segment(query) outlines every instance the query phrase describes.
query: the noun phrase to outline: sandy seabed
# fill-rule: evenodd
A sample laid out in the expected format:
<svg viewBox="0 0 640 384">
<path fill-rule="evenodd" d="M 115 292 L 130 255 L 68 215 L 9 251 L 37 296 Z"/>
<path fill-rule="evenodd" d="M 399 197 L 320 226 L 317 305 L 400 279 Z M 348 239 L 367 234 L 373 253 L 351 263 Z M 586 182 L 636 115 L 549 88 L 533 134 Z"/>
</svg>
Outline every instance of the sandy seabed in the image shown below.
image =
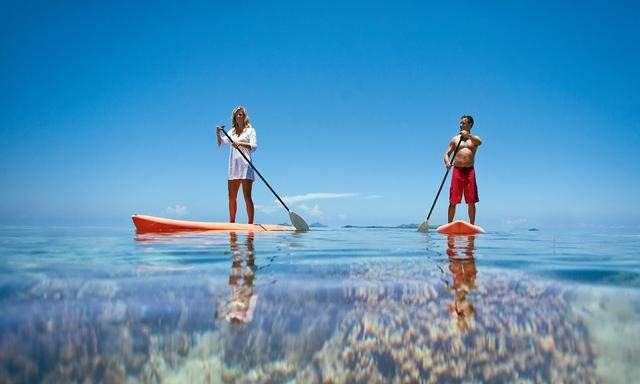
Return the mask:
<svg viewBox="0 0 640 384">
<path fill-rule="evenodd" d="M 519 382 L 544 383 L 627 382 L 638 375 L 638 347 L 632 342 L 639 326 L 637 296 L 632 290 L 621 296 L 618 290 L 583 289 L 486 270 L 478 277 L 461 267 L 458 275 L 421 271 L 417 277 L 409 264 L 402 271 L 369 264 L 366 268 L 354 269 L 337 284 L 324 285 L 321 281 L 292 281 L 254 286 L 257 299 L 254 317 L 246 323 L 234 324 L 215 314 L 228 300 L 228 287 L 205 281 L 175 290 L 151 289 L 152 303 L 162 303 L 164 310 L 153 310 L 119 296 L 124 290 L 114 282 L 94 283 L 77 288 L 67 287 L 59 281 L 43 280 L 31 289 L 24 301 L 33 315 L 3 331 L 0 347 L 1 382 L 141 382 L 145 383 L 250 382 Z M 93 298 L 80 307 L 73 300 Z"/>
</svg>

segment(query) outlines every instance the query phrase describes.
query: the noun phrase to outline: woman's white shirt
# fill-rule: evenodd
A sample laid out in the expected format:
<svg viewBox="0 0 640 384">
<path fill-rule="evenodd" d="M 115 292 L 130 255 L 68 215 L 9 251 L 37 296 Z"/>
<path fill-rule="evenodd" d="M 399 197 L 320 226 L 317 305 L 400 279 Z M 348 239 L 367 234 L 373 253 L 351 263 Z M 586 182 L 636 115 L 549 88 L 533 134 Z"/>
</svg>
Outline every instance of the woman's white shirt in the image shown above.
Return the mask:
<svg viewBox="0 0 640 384">
<path fill-rule="evenodd" d="M 237 143 L 247 143 L 251 146 L 249 148 L 242 146 L 238 148 L 231 146 L 229 155 L 228 178 L 229 180 L 242 179 L 247 179 L 254 180 L 254 173 L 253 169 L 238 151 L 242 151 L 250 161 L 251 159 L 251 153 L 257 151 L 257 140 L 255 130 L 251 127 L 245 127 L 240 135 L 236 135 L 235 128 L 228 132 L 229 136 Z M 223 146 L 230 143 L 225 135 L 221 133 L 221 139 L 218 145 Z"/>
</svg>

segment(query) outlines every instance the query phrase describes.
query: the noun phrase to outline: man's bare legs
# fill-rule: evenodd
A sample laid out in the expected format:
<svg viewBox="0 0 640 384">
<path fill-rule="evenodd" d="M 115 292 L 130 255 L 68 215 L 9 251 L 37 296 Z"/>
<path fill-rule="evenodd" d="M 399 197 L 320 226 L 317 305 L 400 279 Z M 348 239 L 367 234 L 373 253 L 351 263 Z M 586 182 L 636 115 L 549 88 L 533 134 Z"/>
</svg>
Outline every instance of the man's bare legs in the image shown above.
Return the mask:
<svg viewBox="0 0 640 384">
<path fill-rule="evenodd" d="M 472 203 L 468 204 L 468 210 L 469 220 L 472 225 L 476 224 L 475 223 L 475 216 L 476 212 L 475 203 Z"/>
<path fill-rule="evenodd" d="M 468 204 L 468 209 L 469 221 L 473 226 L 475 223 L 475 218 L 476 212 L 475 203 L 470 203 L 472 204 Z M 450 224 L 453 220 L 455 215 L 456 208 L 456 204 L 450 204 L 448 210 L 448 221 Z"/>
</svg>

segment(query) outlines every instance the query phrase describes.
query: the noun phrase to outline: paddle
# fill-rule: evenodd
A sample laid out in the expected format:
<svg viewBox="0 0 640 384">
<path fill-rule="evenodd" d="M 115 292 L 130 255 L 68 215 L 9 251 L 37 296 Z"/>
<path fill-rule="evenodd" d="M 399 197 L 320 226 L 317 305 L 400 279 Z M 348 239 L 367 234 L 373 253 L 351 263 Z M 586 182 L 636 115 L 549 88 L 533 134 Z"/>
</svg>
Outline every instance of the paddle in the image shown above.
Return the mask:
<svg viewBox="0 0 640 384">
<path fill-rule="evenodd" d="M 288 212 L 291 222 L 297 231 L 309 231 L 309 226 L 302 217 L 295 213 L 291 211 L 283 201 L 265 179 L 252 163 L 242 151 L 238 148 L 235 148 L 249 164 L 280 202 Z M 236 144 L 233 140 L 227 133 L 224 129 L 224 125 L 219 127 L 228 139 L 232 144 Z"/>
<path fill-rule="evenodd" d="M 435 198 L 430 210 L 428 214 L 427 220 L 420 225 L 417 230 L 419 232 L 428 232 L 429 226 L 429 220 L 438 198 L 450 170 L 454 165 L 454 159 L 459 147 L 463 137 L 461 134 L 450 161 L 451 167 L 447 168 L 445 175 L 441 183 Z"/>
</svg>

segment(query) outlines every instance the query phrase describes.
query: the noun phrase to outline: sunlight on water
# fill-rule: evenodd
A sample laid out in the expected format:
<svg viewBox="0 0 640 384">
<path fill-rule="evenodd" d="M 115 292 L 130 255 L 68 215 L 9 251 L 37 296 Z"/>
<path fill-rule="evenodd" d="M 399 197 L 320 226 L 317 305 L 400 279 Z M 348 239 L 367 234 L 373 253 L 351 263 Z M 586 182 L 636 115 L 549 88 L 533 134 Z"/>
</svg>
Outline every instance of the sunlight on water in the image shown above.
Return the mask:
<svg viewBox="0 0 640 384">
<path fill-rule="evenodd" d="M 467 236 L 422 235 L 410 229 L 371 228 L 329 229 L 304 233 L 213 233 L 170 235 L 134 235 L 130 230 L 57 228 L 51 229 L 4 227 L 0 234 L 0 382 L 70 382 L 75 381 L 132 382 L 329 382 L 600 382 L 632 382 L 640 373 L 636 335 L 640 327 L 640 236 L 633 234 L 576 232 L 562 235 L 526 231 Z"/>
</svg>

